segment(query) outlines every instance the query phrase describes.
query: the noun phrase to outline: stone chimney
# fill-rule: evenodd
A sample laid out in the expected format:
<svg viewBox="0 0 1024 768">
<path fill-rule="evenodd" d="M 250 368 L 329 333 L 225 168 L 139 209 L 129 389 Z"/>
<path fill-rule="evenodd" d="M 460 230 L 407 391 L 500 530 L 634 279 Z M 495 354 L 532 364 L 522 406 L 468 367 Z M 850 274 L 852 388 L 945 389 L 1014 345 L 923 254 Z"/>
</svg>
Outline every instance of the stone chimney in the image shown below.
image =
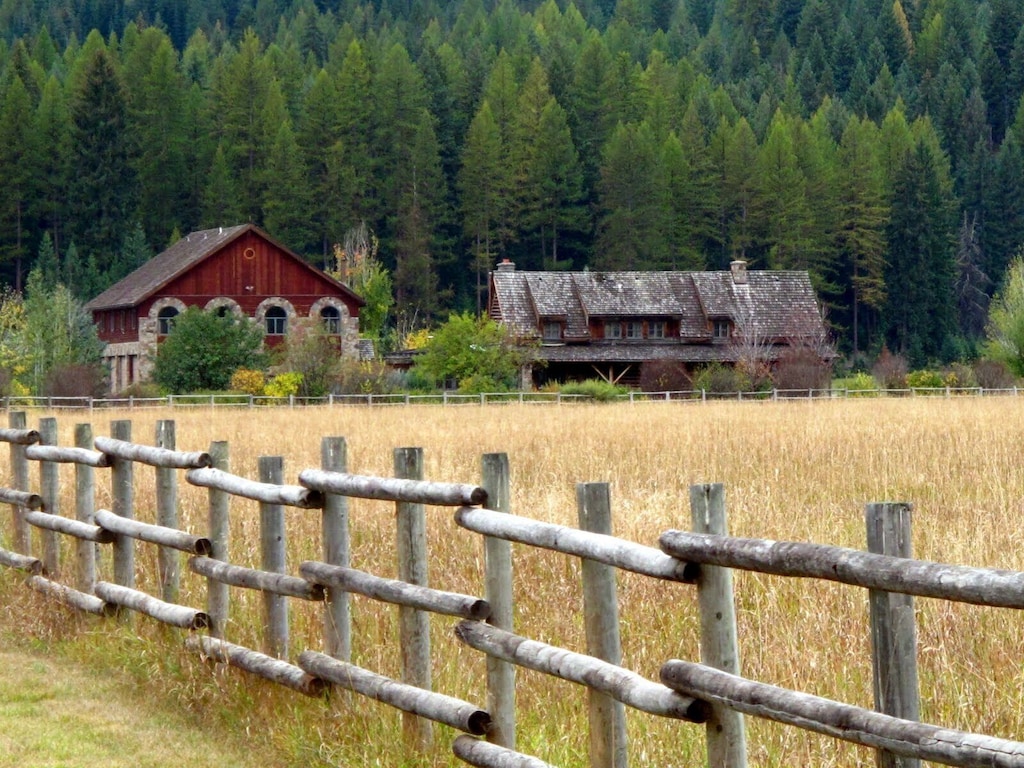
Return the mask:
<svg viewBox="0 0 1024 768">
<path fill-rule="evenodd" d="M 730 267 L 734 284 L 739 285 L 747 285 L 747 262 L 742 260 L 734 260 L 730 263 Z"/>
<path fill-rule="evenodd" d="M 515 271 L 515 264 L 509 258 L 504 258 L 497 266 L 496 271 L 501 272 L 510 272 Z"/>
</svg>

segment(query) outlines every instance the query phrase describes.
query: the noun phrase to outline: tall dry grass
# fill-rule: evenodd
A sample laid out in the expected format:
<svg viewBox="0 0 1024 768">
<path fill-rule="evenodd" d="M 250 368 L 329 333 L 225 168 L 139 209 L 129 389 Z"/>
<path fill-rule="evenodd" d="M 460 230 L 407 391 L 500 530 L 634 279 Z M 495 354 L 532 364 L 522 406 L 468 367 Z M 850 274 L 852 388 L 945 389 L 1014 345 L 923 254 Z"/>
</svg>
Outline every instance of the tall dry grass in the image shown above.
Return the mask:
<svg viewBox="0 0 1024 768">
<path fill-rule="evenodd" d="M 697 482 L 724 482 L 732 534 L 864 548 L 863 505 L 870 501 L 899 500 L 914 503 L 913 552 L 922 559 L 1024 570 L 1022 506 L 1024 499 L 1024 407 L 1014 399 L 904 399 L 837 402 L 666 404 L 304 410 L 131 412 L 109 418 L 132 418 L 135 441 L 152 442 L 157 418 L 175 418 L 179 449 L 198 451 L 216 439 L 230 442 L 232 472 L 255 478 L 258 455 L 284 455 L 289 483 L 301 468 L 318 466 L 320 436 L 344 435 L 352 473 L 390 475 L 393 447 L 423 446 L 428 479 L 478 483 L 481 454 L 500 450 L 510 455 L 514 513 L 574 526 L 576 482 L 610 482 L 616 535 L 652 545 L 666 528 L 689 528 L 688 487 Z M 399 714 L 378 704 L 340 694 L 328 705 L 303 701 L 232 671 L 213 674 L 179 650 L 178 639 L 139 617 L 130 629 L 89 621 L 66 622 L 53 640 L 84 660 L 101 647 L 110 666 L 123 665 L 183 706 L 234 729 L 246 728 L 265 749 L 263 765 L 449 765 L 450 730 L 438 727 L 436 750 L 420 757 L 401 746 Z M 743 674 L 747 677 L 868 707 L 873 703 L 865 591 L 834 584 L 737 573 L 736 587 Z M 922 719 L 959 728 L 1022 739 L 1022 623 L 1018 613 L 918 600 Z M 697 659 L 698 616 L 693 588 L 619 575 L 624 664 L 653 679 L 667 658 Z M 578 560 L 515 545 L 516 631 L 539 640 L 584 651 Z M 519 747 L 557 765 L 586 765 L 586 698 L 583 689 L 531 672 L 518 672 Z M 751 765 L 869 766 L 875 763 L 871 752 L 794 729 L 748 719 Z M 447 510 L 428 509 L 431 585 L 455 591 L 482 594 L 482 546 L 478 537 L 456 527 Z M 703 764 L 702 727 L 629 713 L 632 764 L 679 766 Z M 385 576 L 395 576 L 394 512 L 388 503 L 352 501 L 352 565 Z M 452 639 L 452 621 L 433 618 L 434 688 L 483 704 L 484 659 Z M 354 597 L 354 661 L 384 674 L 398 675 L 397 618 L 394 609 Z M 238 499 L 232 504 L 231 561 L 258 565 L 258 506 Z M 319 513 L 288 510 L 288 564 L 319 557 Z M 228 640 L 259 648 L 260 598 L 233 589 Z M 292 602 L 292 648 L 320 647 L 320 607 Z M 206 526 L 206 492 L 180 483 L 182 526 L 200 533 Z M 153 520 L 153 471 L 136 467 L 136 506 L 139 519 Z M 140 584 L 156 592 L 153 548 L 139 545 Z M 206 598 L 202 580 L 185 575 L 182 601 L 200 607 Z M 75 417 L 60 416 L 61 443 L 70 444 Z M 73 472 L 61 472 L 66 510 L 72 505 Z M 98 470 L 100 506 L 110 504 L 106 473 Z M 9 588 L 0 591 L 3 600 L 42 602 Z M 105 418 L 93 424 L 96 434 L 110 434 Z M 23 632 L 46 632 L 35 620 Z"/>
</svg>

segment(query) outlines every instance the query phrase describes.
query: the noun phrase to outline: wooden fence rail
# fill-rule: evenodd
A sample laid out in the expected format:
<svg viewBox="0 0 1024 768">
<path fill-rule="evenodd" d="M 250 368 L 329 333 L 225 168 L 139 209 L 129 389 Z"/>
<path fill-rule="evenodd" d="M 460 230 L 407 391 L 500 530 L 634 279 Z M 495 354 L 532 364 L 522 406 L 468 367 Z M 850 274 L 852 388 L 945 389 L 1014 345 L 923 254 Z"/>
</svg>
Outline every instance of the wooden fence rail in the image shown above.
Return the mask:
<svg viewBox="0 0 1024 768">
<path fill-rule="evenodd" d="M 159 422 L 154 446 L 132 443 L 130 421 L 111 422 L 112 437 L 93 437 L 90 425 L 76 425 L 74 447 L 56 446 L 56 421 L 42 418 L 39 430 L 27 430 L 24 413 L 12 413 L 0 440 L 10 444 L 12 488 L 0 488 L 0 502 L 12 505 L 11 551 L 0 549 L 0 566 L 25 571 L 28 587 L 82 611 L 102 615 L 140 614 L 188 631 L 186 649 L 311 697 L 337 686 L 400 709 L 408 743 L 426 747 L 434 737 L 430 723 L 443 723 L 465 733 L 454 740 L 453 753 L 466 764 L 488 767 L 540 768 L 549 764 L 515 751 L 515 669 L 521 666 L 588 689 L 591 767 L 627 766 L 626 708 L 705 726 L 709 764 L 729 768 L 746 766 L 745 715 L 762 717 L 877 749 L 881 765 L 910 766 L 923 759 L 959 766 L 1024 766 L 1024 744 L 918 722 L 912 595 L 1011 608 L 1024 607 L 1024 573 L 913 561 L 908 549 L 890 548 L 894 538 L 908 538 L 908 505 L 868 505 L 871 552 L 814 544 L 728 537 L 723 487 L 715 484 L 691 487 L 692 532 L 666 531 L 654 547 L 613 537 L 608 484 L 590 483 L 576 486 L 580 529 L 509 514 L 508 459 L 503 453 L 483 456 L 481 484 L 425 481 L 420 448 L 395 449 L 395 478 L 349 475 L 344 438 L 323 438 L 320 467 L 298 472 L 299 485 L 285 484 L 282 457 L 261 457 L 259 481 L 230 474 L 228 444 L 215 442 L 205 451 L 176 451 L 173 422 Z M 734 568 L 857 585 L 887 599 L 872 602 L 873 641 L 893 643 L 900 672 L 887 669 L 876 648 L 876 687 L 898 688 L 894 703 L 876 693 L 876 712 L 741 678 L 731 574 Z M 617 570 L 694 586 L 699 599 L 702 630 L 700 663 L 667 659 L 656 683 L 633 672 L 621 658 L 616 581 Z M 511 541 L 581 559 L 587 653 L 556 647 L 514 633 Z M 426 507 L 449 507 L 459 527 L 483 536 L 485 597 L 450 592 L 427 584 Z M 487 656 L 487 708 L 431 690 L 430 615 L 460 617 L 453 637 Z M 399 606 L 402 676 L 397 681 L 351 664 L 350 592 Z M 347 499 L 360 498 L 395 504 L 397 580 L 350 568 Z M 229 563 L 228 521 L 232 498 L 259 502 L 262 558 L 259 569 Z M 321 510 L 322 559 L 305 561 L 289 574 L 285 557 L 285 506 Z M 224 640 L 230 609 L 230 587 L 259 590 L 264 600 L 263 651 Z M 304 649 L 290 662 L 287 599 L 324 602 L 322 650 Z M 185 481 L 208 491 L 207 536 L 181 531 L 177 522 L 177 472 L 184 470 Z M 154 467 L 157 483 L 156 525 L 135 519 L 133 483 L 135 465 Z M 159 546 L 161 599 L 135 589 L 135 543 Z M 187 571 L 206 579 L 206 610 L 177 603 L 180 552 L 190 553 Z M 74 516 L 64 514 L 59 504 L 58 464 L 75 465 Z M 75 539 L 74 586 L 63 583 L 57 534 Z M 95 509 L 96 469 L 111 470 L 112 510 Z M 95 559 L 97 546 L 110 546 L 113 581 L 98 579 Z M 28 490 L 29 461 L 40 462 L 41 493 Z M 43 557 L 33 552 L 31 529 L 39 529 Z"/>
</svg>

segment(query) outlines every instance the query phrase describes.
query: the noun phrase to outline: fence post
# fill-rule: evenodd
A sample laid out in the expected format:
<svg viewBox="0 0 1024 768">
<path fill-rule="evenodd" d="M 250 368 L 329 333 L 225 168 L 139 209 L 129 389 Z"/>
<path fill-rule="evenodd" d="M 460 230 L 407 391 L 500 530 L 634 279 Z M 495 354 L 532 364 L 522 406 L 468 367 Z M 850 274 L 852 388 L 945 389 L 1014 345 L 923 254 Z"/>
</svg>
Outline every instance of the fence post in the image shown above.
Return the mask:
<svg viewBox="0 0 1024 768">
<path fill-rule="evenodd" d="M 223 561 L 228 561 L 229 514 L 230 496 L 226 491 L 210 488 L 208 492 L 208 526 L 211 543 L 211 558 Z M 207 582 L 207 612 L 210 618 L 210 633 L 212 637 L 224 639 L 230 599 L 229 585 L 208 577 Z M 215 441 L 210 444 L 211 467 L 225 472 L 229 471 L 229 444 L 225 441 Z"/>
<path fill-rule="evenodd" d="M 95 483 L 94 468 L 82 463 L 75 463 L 75 501 L 76 519 L 83 523 L 94 524 Z M 96 553 L 98 545 L 84 539 L 76 539 L 76 570 L 78 590 L 92 595 L 96 578 Z M 75 424 L 74 442 L 77 448 L 94 449 L 91 425 L 86 423 Z"/>
<path fill-rule="evenodd" d="M 420 586 L 428 586 L 427 549 L 425 508 L 422 503 L 396 502 L 398 577 L 401 581 Z M 402 682 L 428 690 L 431 688 L 429 613 L 414 608 L 399 606 Z M 423 452 L 422 448 L 395 448 L 394 453 L 394 475 L 399 478 L 423 480 Z M 408 743 L 426 747 L 434 741 L 431 721 L 403 712 L 403 734 Z"/>
<path fill-rule="evenodd" d="M 177 493 L 177 472 L 174 468 L 156 467 L 155 471 L 157 524 L 170 528 L 178 528 Z M 179 558 L 177 551 L 169 547 L 161 546 L 158 551 L 158 566 L 163 600 L 176 603 L 180 587 Z M 172 450 L 176 449 L 176 429 L 174 420 L 158 420 L 156 424 L 155 443 L 157 447 Z"/>
<path fill-rule="evenodd" d="M 613 664 L 621 664 L 621 649 L 615 567 L 582 558 L 584 614 L 588 654 Z M 624 705 L 606 694 L 588 688 L 588 697 L 591 768 L 626 768 L 628 756 Z M 581 483 L 576 486 L 579 525 L 582 530 L 611 535 L 611 511 L 609 485 L 605 483 Z"/>
<path fill-rule="evenodd" d="M 513 628 L 513 595 L 511 545 L 509 541 L 485 535 L 484 540 L 486 598 L 491 607 L 490 623 L 499 628 L 511 632 Z M 488 708 L 493 723 L 487 735 L 489 741 L 509 749 L 515 749 L 515 665 L 487 656 Z M 510 473 L 508 455 L 504 453 L 492 453 L 482 456 L 482 486 L 488 493 L 488 509 L 510 513 Z"/>
<path fill-rule="evenodd" d="M 25 555 L 31 555 L 31 528 L 25 519 L 25 509 L 19 505 L 12 503 L 13 533 L 12 545 L 15 552 Z M 27 492 L 29 483 L 29 472 L 28 461 L 25 454 L 25 446 L 11 441 L 10 446 L 10 458 L 13 489 Z M 9 428 L 22 430 L 26 428 L 26 415 L 24 411 L 9 412 Z"/>
<path fill-rule="evenodd" d="M 111 470 L 112 512 L 127 519 L 134 519 L 133 500 L 133 461 L 110 456 Z M 113 577 L 116 584 L 131 588 L 135 588 L 134 555 L 134 540 L 126 535 L 116 535 L 113 542 Z M 131 442 L 131 420 L 116 420 L 111 422 L 111 438 Z M 121 616 L 126 619 L 131 615 L 131 611 L 122 611 Z"/>
<path fill-rule="evenodd" d="M 59 465 L 54 462 L 40 462 L 40 482 L 45 511 L 52 514 L 60 514 L 59 471 Z M 56 579 L 60 571 L 60 540 L 57 532 L 41 529 L 44 568 Z M 40 418 L 39 426 L 40 444 L 57 446 L 58 430 L 56 417 Z"/>
<path fill-rule="evenodd" d="M 869 600 L 872 638 L 874 695 L 876 711 L 910 721 L 920 721 L 920 712 L 914 603 L 913 596 L 869 589 Z M 871 553 L 911 558 L 911 505 L 904 503 L 874 503 L 866 505 L 867 543 Z M 878 750 L 875 763 L 881 768 L 919 768 L 920 760 Z"/>
<path fill-rule="evenodd" d="M 701 664 L 737 675 L 741 674 L 731 568 L 702 565 L 697 585 L 701 622 Z M 745 725 L 742 713 L 714 704 L 711 716 L 706 724 L 707 753 L 708 765 L 717 768 L 747 768 Z M 691 514 L 694 533 L 728 535 L 724 488 L 722 484 L 698 484 L 690 487 Z"/>
<path fill-rule="evenodd" d="M 326 563 L 346 567 L 350 564 L 349 517 L 348 496 L 328 493 L 325 497 L 322 513 L 322 555 Z M 324 641 L 326 654 L 349 663 L 351 656 L 351 620 L 349 595 L 347 591 L 328 587 L 326 591 L 327 603 L 324 619 Z M 344 437 L 323 437 L 321 444 L 321 467 L 326 471 L 347 472 L 347 444 Z"/>
<path fill-rule="evenodd" d="M 261 569 L 273 573 L 285 573 L 286 562 L 285 553 L 285 529 L 284 506 L 280 504 L 260 502 Z M 288 606 L 286 597 L 268 592 L 263 592 L 265 634 L 264 643 L 266 654 L 285 659 L 288 649 Z M 258 460 L 260 482 L 280 485 L 283 481 L 283 458 L 279 456 L 262 456 Z"/>
</svg>

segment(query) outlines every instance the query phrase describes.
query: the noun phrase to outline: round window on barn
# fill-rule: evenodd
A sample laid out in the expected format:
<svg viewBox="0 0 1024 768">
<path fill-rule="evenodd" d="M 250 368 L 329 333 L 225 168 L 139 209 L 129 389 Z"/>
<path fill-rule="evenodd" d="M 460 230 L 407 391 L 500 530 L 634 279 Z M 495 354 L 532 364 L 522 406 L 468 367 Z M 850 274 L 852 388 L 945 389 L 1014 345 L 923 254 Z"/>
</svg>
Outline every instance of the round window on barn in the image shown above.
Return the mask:
<svg viewBox="0 0 1024 768">
<path fill-rule="evenodd" d="M 180 311 L 175 307 L 169 306 L 161 309 L 158 314 L 157 319 L 157 331 L 159 336 L 164 336 L 168 335 L 173 327 L 175 319 Z"/>
<path fill-rule="evenodd" d="M 321 309 L 320 314 L 327 334 L 336 335 L 341 333 L 341 314 L 338 308 L 331 306 L 326 306 Z"/>
<path fill-rule="evenodd" d="M 268 309 L 265 315 L 265 320 L 266 334 L 270 336 L 281 336 L 286 333 L 287 325 L 287 313 L 283 308 L 275 306 Z"/>
</svg>

